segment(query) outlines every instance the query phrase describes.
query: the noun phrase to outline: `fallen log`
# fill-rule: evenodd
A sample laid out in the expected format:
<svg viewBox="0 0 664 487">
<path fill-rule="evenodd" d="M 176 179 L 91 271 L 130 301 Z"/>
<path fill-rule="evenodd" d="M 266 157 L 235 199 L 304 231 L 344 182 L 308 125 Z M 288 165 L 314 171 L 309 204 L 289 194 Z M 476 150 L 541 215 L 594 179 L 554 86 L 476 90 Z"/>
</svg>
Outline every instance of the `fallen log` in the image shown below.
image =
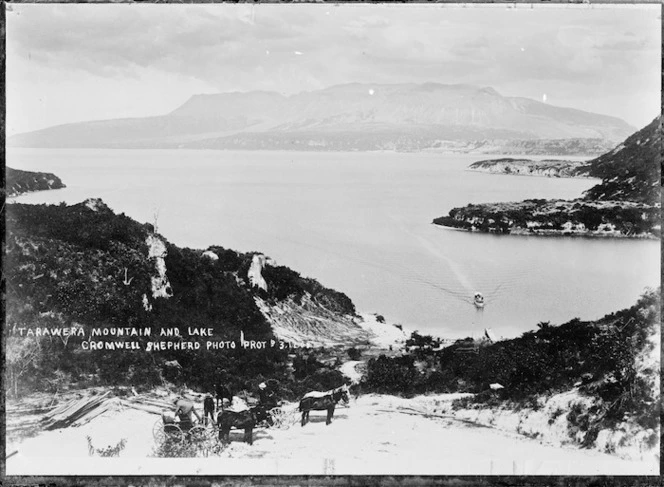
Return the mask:
<svg viewBox="0 0 664 487">
<path fill-rule="evenodd" d="M 125 405 L 124 406 L 134 409 L 144 411 L 150 413 L 150 414 L 161 415 L 163 409 L 161 409 L 154 407 L 144 405 L 131 402 L 127 402 L 123 404 Z"/>
<path fill-rule="evenodd" d="M 45 406 L 43 407 L 39 407 L 19 409 L 7 409 L 6 412 L 7 415 L 19 415 L 17 414 L 25 415 L 42 414 L 45 412 L 52 410 L 55 406 Z"/>
<path fill-rule="evenodd" d="M 125 402 L 132 403 L 136 403 L 150 405 L 169 409 L 173 407 L 173 403 L 168 401 L 154 399 L 141 397 L 132 397 L 125 400 Z"/>
</svg>

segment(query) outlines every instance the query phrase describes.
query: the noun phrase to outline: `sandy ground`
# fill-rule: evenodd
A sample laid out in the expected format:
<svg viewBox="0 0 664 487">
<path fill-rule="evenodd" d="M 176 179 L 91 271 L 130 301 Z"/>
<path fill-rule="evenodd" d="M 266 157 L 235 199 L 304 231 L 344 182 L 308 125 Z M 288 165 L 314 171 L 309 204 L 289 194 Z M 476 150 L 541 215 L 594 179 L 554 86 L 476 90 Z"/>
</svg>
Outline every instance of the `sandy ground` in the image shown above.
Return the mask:
<svg viewBox="0 0 664 487">
<path fill-rule="evenodd" d="M 351 360 L 351 361 L 346 362 L 341 366 L 339 370 L 345 376 L 349 378 L 352 384 L 358 384 L 362 378 L 362 374 L 357 370 L 356 366 L 364 362 L 358 361 Z"/>
<path fill-rule="evenodd" d="M 125 475 L 318 474 L 337 475 L 352 474 L 461 475 L 465 474 L 502 475 L 658 475 L 660 466 L 654 462 L 635 462 L 592 451 L 548 446 L 524 437 L 448 418 L 428 418 L 412 412 L 423 399 L 408 400 L 391 396 L 365 395 L 351 401 L 348 407 L 338 408 L 331 426 L 325 425 L 325 412 L 312 412 L 309 425 L 302 427 L 298 423 L 286 429 L 260 429 L 255 431 L 253 447 L 241 442 L 242 433 L 234 430 L 231 435 L 232 443 L 217 457 L 178 459 L 153 458 L 152 428 L 158 416 L 133 409 L 120 407 L 101 416 L 84 426 L 44 432 L 21 442 L 8 444 L 7 451 L 19 450 L 6 461 L 7 475 Z M 127 445 L 118 458 L 102 458 L 88 455 L 87 435 L 97 449 L 115 445 L 123 438 Z M 452 400 L 456 395 L 439 395 L 437 400 Z M 298 420 L 293 405 L 286 406 L 293 411 L 293 420 Z"/>
</svg>

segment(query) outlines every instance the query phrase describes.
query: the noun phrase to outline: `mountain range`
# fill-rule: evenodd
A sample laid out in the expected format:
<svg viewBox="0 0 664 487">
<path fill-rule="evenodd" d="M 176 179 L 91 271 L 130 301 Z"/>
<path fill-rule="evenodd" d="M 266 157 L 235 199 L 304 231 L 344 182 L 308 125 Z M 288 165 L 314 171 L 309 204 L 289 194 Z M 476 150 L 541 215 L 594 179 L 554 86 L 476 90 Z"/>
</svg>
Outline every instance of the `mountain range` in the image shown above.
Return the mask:
<svg viewBox="0 0 664 487">
<path fill-rule="evenodd" d="M 172 112 L 161 116 L 72 123 L 16 135 L 8 139 L 8 145 L 17 147 L 160 148 L 344 150 L 418 150 L 456 148 L 465 151 L 489 141 L 503 141 L 490 146 L 523 145 L 522 141 L 531 141 L 526 150 L 538 150 L 535 142 L 574 139 L 575 151 L 604 152 L 636 130 L 619 118 L 554 106 L 526 98 L 501 96 L 494 88 L 465 85 L 445 85 L 436 83 L 380 85 L 353 83 L 287 96 L 274 92 L 259 91 L 196 95 Z"/>
</svg>

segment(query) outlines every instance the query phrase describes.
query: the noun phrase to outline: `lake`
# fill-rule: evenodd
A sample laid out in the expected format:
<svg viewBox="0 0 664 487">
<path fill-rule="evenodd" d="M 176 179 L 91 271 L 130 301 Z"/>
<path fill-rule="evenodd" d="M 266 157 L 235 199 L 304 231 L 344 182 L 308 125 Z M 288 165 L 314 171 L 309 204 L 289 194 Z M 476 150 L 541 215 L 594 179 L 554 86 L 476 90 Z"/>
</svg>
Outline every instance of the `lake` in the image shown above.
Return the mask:
<svg viewBox="0 0 664 487">
<path fill-rule="evenodd" d="M 359 153 L 243 151 L 8 149 L 6 165 L 18 169 L 53 172 L 67 185 L 66 189 L 28 194 L 15 199 L 27 203 L 76 203 L 90 197 L 101 197 L 115 212 L 123 212 L 141 222 L 157 222 L 159 232 L 176 245 L 203 249 L 214 244 L 240 251 L 260 251 L 282 264 L 350 296 L 359 312 L 375 312 L 410 329 L 445 337 L 479 336 L 487 326 L 498 336 L 511 337 L 534 328 L 541 320 L 559 324 L 573 318 L 594 319 L 634 304 L 646 288 L 660 285 L 660 241 L 484 235 L 451 230 L 431 224 L 433 218 L 447 214 L 452 207 L 481 202 L 516 201 L 531 198 L 575 198 L 598 181 L 587 179 L 560 179 L 486 174 L 466 171 L 467 165 L 490 156 L 419 153 Z M 485 310 L 475 310 L 471 297 L 476 290 L 486 295 Z"/>
</svg>

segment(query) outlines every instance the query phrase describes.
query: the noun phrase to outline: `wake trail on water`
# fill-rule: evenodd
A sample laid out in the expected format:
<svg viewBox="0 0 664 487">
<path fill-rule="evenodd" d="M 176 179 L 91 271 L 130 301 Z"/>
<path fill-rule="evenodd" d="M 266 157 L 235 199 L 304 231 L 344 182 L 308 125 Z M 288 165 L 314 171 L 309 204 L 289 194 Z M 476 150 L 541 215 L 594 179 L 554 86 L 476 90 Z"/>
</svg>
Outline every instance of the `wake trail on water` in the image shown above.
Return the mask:
<svg viewBox="0 0 664 487">
<path fill-rule="evenodd" d="M 391 260 L 381 260 L 379 253 L 380 249 L 378 244 L 372 259 L 334 249 L 329 246 L 316 244 L 311 241 L 286 237 L 282 234 L 278 235 L 252 227 L 235 223 L 247 229 L 247 234 L 258 233 L 272 240 L 295 247 L 310 249 L 321 255 L 332 255 L 343 261 L 354 263 L 367 268 L 372 268 L 397 277 L 403 280 L 434 290 L 460 302 L 474 306 L 473 292 L 482 292 L 486 303 L 496 302 L 501 296 L 510 291 L 529 274 L 535 271 L 531 268 L 515 269 L 507 274 L 501 273 L 498 280 L 494 277 L 487 274 L 486 269 L 480 269 L 481 277 L 473 279 L 463 268 L 463 262 L 456 260 L 444 252 L 432 241 L 421 235 L 417 234 L 397 223 L 398 227 L 431 255 L 435 257 L 437 262 L 443 263 L 451 272 L 439 280 L 429 276 L 433 273 L 438 273 L 433 266 L 428 266 L 429 272 L 421 268 L 406 266 L 399 261 Z M 444 285 L 450 276 L 459 286 Z M 436 303 L 444 307 L 446 299 L 434 298 Z M 482 317 L 480 310 L 476 316 L 478 320 Z"/>
<path fill-rule="evenodd" d="M 411 232 L 407 232 L 416 237 L 426 250 L 436 257 L 444 261 L 451 270 L 457 280 L 464 288 L 468 295 L 472 294 L 476 288 L 468 277 L 459 266 L 458 263 L 451 259 L 437 248 L 428 240 L 422 236 L 415 235 Z"/>
<path fill-rule="evenodd" d="M 244 226 L 248 231 L 261 234 L 273 240 L 293 246 L 314 250 L 318 253 L 324 255 L 333 255 L 344 261 L 350 262 L 385 272 L 385 273 L 394 275 L 405 281 L 423 285 L 435 290 L 440 291 L 456 299 L 472 305 L 473 302 L 469 295 L 468 286 L 460 289 L 450 289 L 423 277 L 421 273 L 414 272 L 409 268 L 395 261 L 382 261 L 379 259 L 369 259 L 332 249 L 330 247 L 318 245 L 313 243 L 286 237 L 282 235 L 275 235 L 269 232 L 263 231 L 240 224 L 239 226 Z M 442 300 L 437 299 L 436 301 L 442 304 Z M 373 255 L 378 256 L 378 251 Z"/>
<path fill-rule="evenodd" d="M 422 276 L 416 280 L 467 303 L 474 304 L 474 300 L 469 297 L 476 292 L 482 292 L 486 303 L 495 302 L 507 292 L 516 288 L 518 284 L 531 274 L 538 272 L 542 266 L 530 264 L 521 268 L 514 268 L 509 273 L 501 272 L 498 280 L 485 269 L 479 270 L 480 277 L 473 279 L 460 263 L 459 259 L 452 258 L 439 247 L 437 243 L 422 235 L 417 234 L 392 218 L 392 219 L 403 232 L 418 241 L 422 247 L 439 260 L 445 263 L 463 289 L 450 289 L 430 281 Z M 482 316 L 483 309 L 479 309 L 479 316 Z M 472 269 L 472 265 L 468 265 L 468 269 Z"/>
</svg>

